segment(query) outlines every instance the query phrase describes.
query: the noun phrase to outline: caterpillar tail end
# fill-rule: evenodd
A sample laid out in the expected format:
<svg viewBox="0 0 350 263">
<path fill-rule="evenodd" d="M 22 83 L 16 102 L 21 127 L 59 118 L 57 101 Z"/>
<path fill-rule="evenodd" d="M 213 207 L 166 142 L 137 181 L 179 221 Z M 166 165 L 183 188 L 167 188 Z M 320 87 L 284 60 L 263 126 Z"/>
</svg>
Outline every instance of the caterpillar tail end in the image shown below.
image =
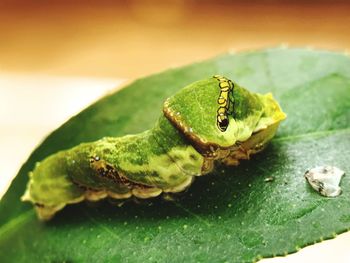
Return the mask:
<svg viewBox="0 0 350 263">
<path fill-rule="evenodd" d="M 40 220 L 43 221 L 48 221 L 54 217 L 57 212 L 63 209 L 66 205 L 66 203 L 62 203 L 54 205 L 44 205 L 36 202 L 32 199 L 29 186 L 21 198 L 22 203 L 23 202 L 29 202 L 33 204 L 37 215 Z M 77 203 L 83 201 L 84 197 L 82 196 L 70 201 L 69 204 Z"/>
<path fill-rule="evenodd" d="M 35 205 L 34 206 L 36 213 L 39 219 L 43 221 L 47 221 L 53 218 L 55 214 L 65 206 L 64 204 L 57 206 L 50 206 L 52 207 L 42 205 L 34 202 L 33 201 L 31 197 L 29 188 L 28 187 L 23 195 L 22 194 L 21 201 L 24 202 L 30 202 Z"/>
<path fill-rule="evenodd" d="M 60 154 L 49 157 L 43 161 L 36 163 L 33 171 L 29 172 L 29 181 L 25 191 L 20 200 L 24 202 L 29 202 L 33 204 L 39 219 L 43 221 L 50 220 L 57 212 L 65 207 L 65 205 L 80 202 L 82 201 L 84 197 L 81 190 L 70 181 L 69 178 L 65 172 L 64 166 Z"/>
</svg>

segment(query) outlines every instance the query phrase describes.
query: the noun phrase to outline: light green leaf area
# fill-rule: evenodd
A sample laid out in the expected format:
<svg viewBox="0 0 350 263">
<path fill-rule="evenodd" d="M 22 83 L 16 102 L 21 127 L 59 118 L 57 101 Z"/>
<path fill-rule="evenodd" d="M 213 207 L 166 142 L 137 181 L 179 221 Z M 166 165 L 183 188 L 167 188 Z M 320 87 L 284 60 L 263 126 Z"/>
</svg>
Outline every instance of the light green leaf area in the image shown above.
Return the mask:
<svg viewBox="0 0 350 263">
<path fill-rule="evenodd" d="M 74 117 L 50 135 L 33 153 L 23 166 L 0 204 L 0 262 L 249 262 L 260 258 L 294 252 L 299 248 L 329 238 L 350 228 L 350 127 L 350 58 L 340 54 L 297 49 L 271 49 L 261 51 L 227 55 L 137 80 L 124 89 L 101 100 Z M 277 135 L 266 150 L 237 167 L 219 167 L 211 174 L 198 178 L 188 191 L 174 201 L 164 201 L 160 198 L 139 204 L 130 201 L 121 207 L 105 202 L 97 204 L 80 204 L 68 206 L 47 224 L 38 221 L 31 205 L 20 202 L 20 197 L 24 192 L 29 172 L 36 162 L 59 150 L 69 148 L 81 142 L 95 140 L 105 136 L 116 136 L 140 132 L 153 126 L 161 112 L 163 100 L 193 81 L 209 77 L 215 74 L 224 75 L 252 91 L 262 93 L 272 92 L 288 116 L 281 126 Z M 341 184 L 344 193 L 336 198 L 324 198 L 308 186 L 303 176 L 306 169 L 318 165 L 335 165 L 347 173 Z M 274 177 L 273 182 L 264 182 L 266 177 Z"/>
</svg>

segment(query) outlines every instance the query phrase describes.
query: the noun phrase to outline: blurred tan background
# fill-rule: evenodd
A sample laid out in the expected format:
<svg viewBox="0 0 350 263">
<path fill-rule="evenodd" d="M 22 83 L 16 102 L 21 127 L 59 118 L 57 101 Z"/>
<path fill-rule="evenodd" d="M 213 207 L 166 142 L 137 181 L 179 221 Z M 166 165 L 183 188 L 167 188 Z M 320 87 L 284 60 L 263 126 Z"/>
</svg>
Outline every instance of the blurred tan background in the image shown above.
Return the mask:
<svg viewBox="0 0 350 263">
<path fill-rule="evenodd" d="M 211 1 L 189 0 L 155 1 L 150 0 L 138 1 L 134 0 L 124 1 L 84 1 L 2 0 L 0 4 L 0 69 L 8 71 L 25 72 L 40 72 L 54 74 L 133 78 L 159 71 L 170 66 L 182 65 L 197 60 L 208 58 L 231 49 L 236 50 L 243 50 L 287 43 L 293 46 L 310 46 L 335 50 L 344 50 L 350 48 L 350 3 L 346 1 L 319 1 L 315 0 L 303 1 L 270 0 L 254 1 Z"/>
<path fill-rule="evenodd" d="M 289 1 L 284 0 L 226 1 L 174 0 L 170 1 L 132 0 L 127 1 L 37 0 L 0 0 L 0 199 L 17 171 L 36 145 L 51 131 L 92 102 L 107 93 L 118 88 L 127 81 L 172 67 L 182 65 L 214 56 L 227 51 L 233 52 L 281 45 L 320 48 L 345 52 L 350 48 L 350 1 L 303 0 Z M 283 258 L 270 259 L 265 262 L 350 262 L 350 234 L 344 234 L 333 240 L 303 249 L 299 253 Z"/>
</svg>

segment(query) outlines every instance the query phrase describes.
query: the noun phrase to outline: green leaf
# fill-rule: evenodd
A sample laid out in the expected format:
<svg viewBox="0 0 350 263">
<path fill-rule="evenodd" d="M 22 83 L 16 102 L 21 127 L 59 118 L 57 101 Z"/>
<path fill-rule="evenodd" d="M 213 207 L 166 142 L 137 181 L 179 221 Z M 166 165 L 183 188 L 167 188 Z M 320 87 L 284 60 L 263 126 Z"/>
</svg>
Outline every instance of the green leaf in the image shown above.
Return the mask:
<svg viewBox="0 0 350 263">
<path fill-rule="evenodd" d="M 324 198 L 309 187 L 303 176 L 307 168 L 327 164 L 337 166 L 348 173 L 350 169 L 349 155 L 350 143 L 350 59 L 342 54 L 295 49 L 271 49 L 263 51 L 226 55 L 207 61 L 168 71 L 136 81 L 124 89 L 101 100 L 74 117 L 50 135 L 33 153 L 23 166 L 0 204 L 0 257 L 2 262 L 206 262 L 228 262 L 251 261 L 261 258 L 294 252 L 299 248 L 333 236 L 350 228 L 350 176 L 345 176 L 342 182 L 343 194 L 336 198 Z M 59 150 L 68 148 L 85 141 L 92 141 L 105 136 L 116 136 L 140 132 L 151 127 L 161 112 L 162 101 L 187 84 L 215 74 L 222 74 L 254 91 L 264 93 L 271 91 L 289 117 L 282 124 L 276 137 L 265 151 L 237 167 L 218 167 L 214 173 L 197 179 L 190 189 L 175 202 L 163 201 L 159 198 L 140 204 L 129 202 L 120 208 L 105 201 L 97 205 L 81 204 L 68 206 L 51 221 L 46 224 L 38 221 L 31 205 L 20 202 L 20 196 L 24 193 L 28 173 L 37 161 Z M 274 181 L 265 183 L 264 179 L 273 176 Z"/>
</svg>

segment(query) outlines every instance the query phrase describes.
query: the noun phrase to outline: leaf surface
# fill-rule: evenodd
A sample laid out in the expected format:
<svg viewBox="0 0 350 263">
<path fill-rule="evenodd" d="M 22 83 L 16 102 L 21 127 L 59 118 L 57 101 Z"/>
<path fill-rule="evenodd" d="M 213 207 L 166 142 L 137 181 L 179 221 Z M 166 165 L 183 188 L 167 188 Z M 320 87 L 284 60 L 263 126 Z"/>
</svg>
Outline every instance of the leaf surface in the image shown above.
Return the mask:
<svg viewBox="0 0 350 263">
<path fill-rule="evenodd" d="M 349 155 L 350 143 L 350 59 L 344 55 L 328 52 L 297 49 L 270 49 L 259 51 L 224 55 L 207 61 L 171 70 L 135 81 L 122 90 L 102 99 L 71 119 L 51 134 L 32 154 L 20 171 L 0 203 L 0 262 L 247 262 L 266 257 L 294 252 L 301 247 L 329 238 L 350 228 L 350 178 L 346 175 L 342 181 L 343 194 L 336 198 L 325 198 L 316 193 L 306 182 L 303 176 L 306 170 L 317 165 L 334 165 L 349 173 L 350 169 Z M 281 126 L 277 135 L 265 151 L 236 167 L 218 167 L 212 174 L 198 178 L 188 191 L 175 201 L 164 201 L 160 198 L 139 204 L 130 201 L 120 208 L 105 201 L 94 206 L 85 203 L 68 206 L 51 221 L 46 224 L 38 221 L 31 205 L 19 201 L 28 180 L 27 175 L 36 162 L 57 151 L 69 148 L 81 142 L 96 140 L 104 136 L 118 136 L 141 132 L 151 127 L 161 112 L 162 103 L 169 96 L 189 83 L 215 74 L 222 74 L 253 91 L 263 93 L 272 92 L 288 116 Z M 264 181 L 269 177 L 275 178 L 272 182 Z"/>
</svg>

